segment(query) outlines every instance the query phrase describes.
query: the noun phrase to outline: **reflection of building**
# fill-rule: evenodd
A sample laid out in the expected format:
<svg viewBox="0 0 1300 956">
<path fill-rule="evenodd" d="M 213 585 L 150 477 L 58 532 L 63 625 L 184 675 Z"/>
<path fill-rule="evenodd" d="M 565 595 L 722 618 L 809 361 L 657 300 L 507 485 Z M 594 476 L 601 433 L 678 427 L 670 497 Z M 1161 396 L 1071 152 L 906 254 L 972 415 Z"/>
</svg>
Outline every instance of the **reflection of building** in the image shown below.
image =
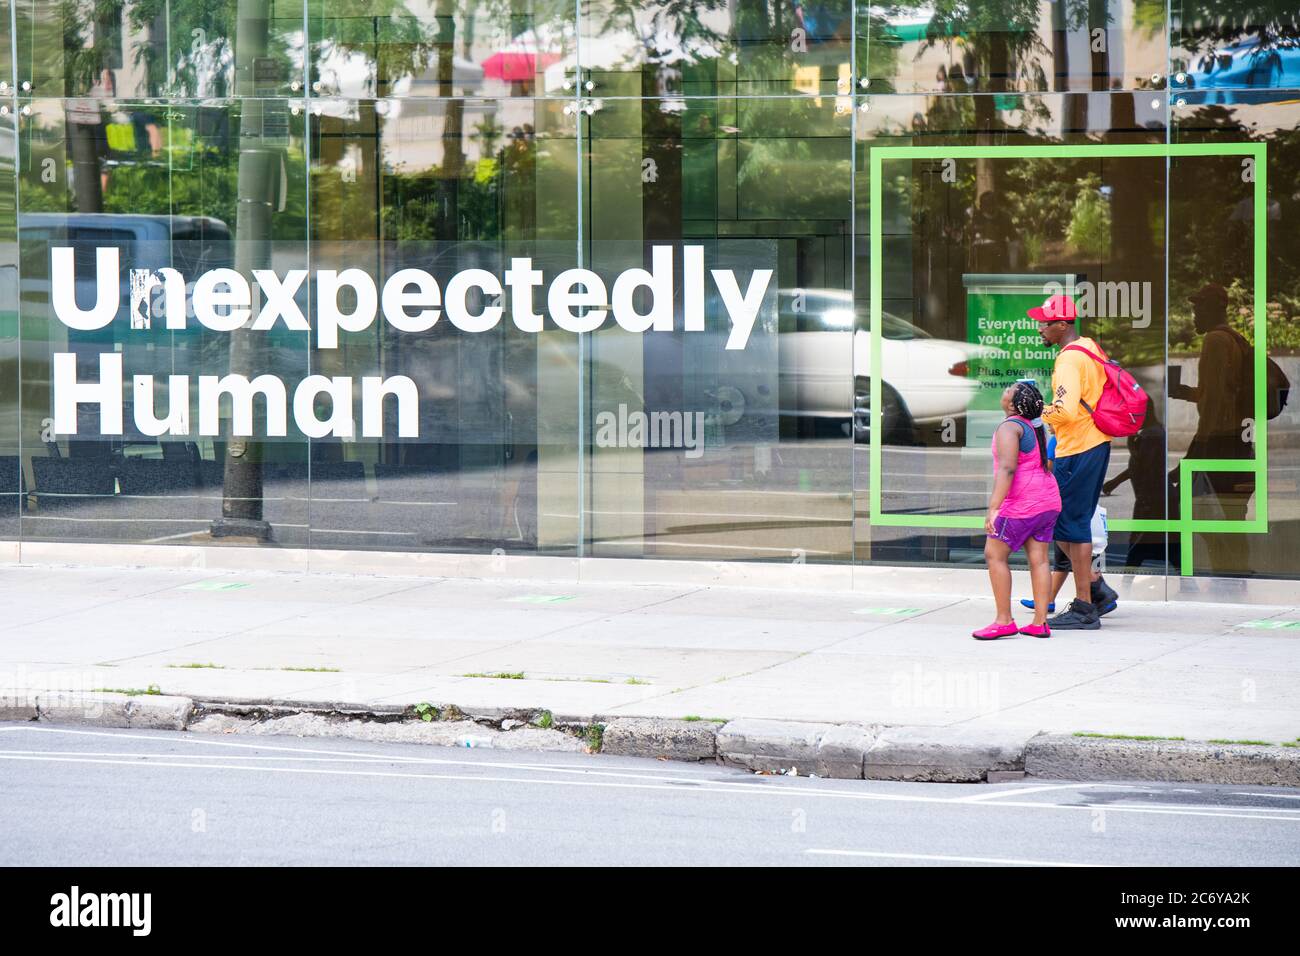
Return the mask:
<svg viewBox="0 0 1300 956">
<path fill-rule="evenodd" d="M 1008 4 L 1007 21 L 941 19 L 934 5 L 828 2 L 493 4 L 407 0 L 377 18 L 362 3 L 276 5 L 268 20 L 170 4 L 146 22 L 131 2 L 95 23 L 91 3 L 18 5 L 1 40 L 1 102 L 19 122 L 0 131 L 0 273 L 18 278 L 0 298 L 0 427 L 0 470 L 12 469 L 0 537 L 29 540 L 202 541 L 223 503 L 220 443 L 108 442 L 43 436 L 50 355 L 104 344 L 42 329 L 50 291 L 43 216 L 224 222 L 238 242 L 268 240 L 275 267 L 358 269 L 377 277 L 413 263 L 440 275 L 477 268 L 499 274 L 513 257 L 529 255 L 551 276 L 578 266 L 611 276 L 649 265 L 651 244 L 675 248 L 674 318 L 687 309 L 681 246 L 698 243 L 737 270 L 770 269 L 773 294 L 750 346 L 729 351 L 717 326 L 697 338 L 605 328 L 580 339 L 560 329 L 539 295 L 542 333 L 461 335 L 445 321 L 415 338 L 369 327 L 328 351 L 283 340 L 249 362 L 339 377 L 408 374 L 420 384 L 421 440 L 285 439 L 249 443 L 265 466 L 266 515 L 277 543 L 291 547 L 788 562 L 976 566 L 980 540 L 961 524 L 983 505 L 988 469 L 967 427 L 976 383 L 965 275 L 1062 275 L 1097 288 L 1133 290 L 1143 309 L 1113 307 L 1088 316 L 1088 331 L 1144 377 L 1166 431 L 1115 451 L 1114 477 L 1143 463 L 1106 501 L 1112 519 L 1175 523 L 1164 476 L 1183 457 L 1231 457 L 1197 438 L 1207 410 L 1177 400 L 1165 369 L 1197 367 L 1206 345 L 1184 300 L 1207 281 L 1231 291 L 1226 324 L 1253 343 L 1255 192 L 1240 162 L 1218 158 L 899 161 L 872 184 L 869 151 L 880 143 L 981 146 L 1249 141 L 1267 144 L 1268 349 L 1293 382 L 1300 289 L 1292 222 L 1297 213 L 1295 36 L 1260 44 L 1258 27 L 1166 22 L 1163 7 L 1137 2 Z M 1241 509 L 1212 511 L 1199 485 L 1194 515 L 1251 523 L 1268 503 L 1268 533 L 1198 532 L 1187 548 L 1196 574 L 1300 575 L 1300 494 L 1293 474 L 1300 424 L 1294 404 L 1263 423 L 1272 470 Z M 703 415 L 703 451 L 593 440 L 598 415 Z M 204 374 L 229 359 L 212 345 L 125 335 L 122 354 L 138 372 Z M 872 291 L 881 295 L 881 368 L 873 391 L 869 317 Z M 1176 551 L 1147 526 L 1146 574 Z M 886 512 L 920 520 L 873 525 L 865 501 L 877 489 Z M 1110 561 L 1121 566 L 1135 541 L 1117 529 Z M 872 402 L 881 403 L 882 434 L 871 435 Z M 167 255 L 180 262 L 187 250 L 171 235 Z M 183 495 L 178 473 L 199 476 Z M 1165 459 L 1154 485 L 1149 461 Z"/>
</svg>

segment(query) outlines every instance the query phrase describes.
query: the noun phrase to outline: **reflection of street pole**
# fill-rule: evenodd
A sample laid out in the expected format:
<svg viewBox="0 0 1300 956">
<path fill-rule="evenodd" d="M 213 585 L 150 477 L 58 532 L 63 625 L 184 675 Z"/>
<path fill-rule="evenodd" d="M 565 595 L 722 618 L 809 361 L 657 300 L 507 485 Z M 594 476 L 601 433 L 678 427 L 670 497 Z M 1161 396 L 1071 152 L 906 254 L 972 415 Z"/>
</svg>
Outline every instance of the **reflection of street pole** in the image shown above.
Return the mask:
<svg viewBox="0 0 1300 956">
<path fill-rule="evenodd" d="M 454 95 L 455 3 L 451 0 L 438 0 L 437 13 L 441 33 L 437 45 L 437 70 L 439 95 L 443 100 L 445 110 L 442 142 L 443 160 L 437 186 L 438 207 L 435 213 L 435 239 L 453 241 L 459 238 L 459 185 L 465 161 L 462 141 L 463 131 L 464 101 Z"/>
<path fill-rule="evenodd" d="M 235 64 L 235 90 L 241 108 L 238 168 L 238 200 L 235 235 L 235 269 L 252 283 L 252 270 L 270 266 L 271 217 L 279 197 L 280 152 L 265 143 L 263 118 L 264 108 L 257 86 L 257 67 L 265 60 L 268 43 L 267 6 L 258 0 L 238 0 Z M 228 436 L 223 479 L 222 517 L 211 525 L 213 537 L 237 536 L 268 540 L 272 531 L 263 516 L 262 446 L 258 441 Z M 257 354 L 255 341 L 247 324 L 229 335 L 229 373 L 251 377 L 256 374 Z"/>
<path fill-rule="evenodd" d="M 66 125 L 68 142 L 72 163 L 74 192 L 77 211 L 83 213 L 102 213 L 103 194 L 100 165 L 96 142 L 96 133 L 102 122 L 98 99 L 78 98 L 70 101 L 66 111 Z"/>
</svg>

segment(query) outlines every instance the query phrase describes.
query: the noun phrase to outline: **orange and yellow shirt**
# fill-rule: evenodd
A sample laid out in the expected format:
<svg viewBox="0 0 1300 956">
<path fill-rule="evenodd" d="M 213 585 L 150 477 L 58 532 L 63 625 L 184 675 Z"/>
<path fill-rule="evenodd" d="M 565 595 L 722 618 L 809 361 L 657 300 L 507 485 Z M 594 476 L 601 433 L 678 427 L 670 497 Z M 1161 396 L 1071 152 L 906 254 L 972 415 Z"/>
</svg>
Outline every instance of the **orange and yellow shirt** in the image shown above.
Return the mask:
<svg viewBox="0 0 1300 956">
<path fill-rule="evenodd" d="M 1106 377 L 1101 364 L 1082 352 L 1063 348 L 1055 360 L 1052 378 L 1052 393 L 1044 409 L 1042 418 L 1051 428 L 1056 437 L 1056 457 L 1064 457 L 1079 454 L 1110 440 L 1095 424 L 1089 411 L 1081 405 L 1081 400 L 1094 409 L 1106 382 Z M 1074 343 L 1104 359 L 1106 355 L 1094 340 L 1081 336 Z"/>
</svg>

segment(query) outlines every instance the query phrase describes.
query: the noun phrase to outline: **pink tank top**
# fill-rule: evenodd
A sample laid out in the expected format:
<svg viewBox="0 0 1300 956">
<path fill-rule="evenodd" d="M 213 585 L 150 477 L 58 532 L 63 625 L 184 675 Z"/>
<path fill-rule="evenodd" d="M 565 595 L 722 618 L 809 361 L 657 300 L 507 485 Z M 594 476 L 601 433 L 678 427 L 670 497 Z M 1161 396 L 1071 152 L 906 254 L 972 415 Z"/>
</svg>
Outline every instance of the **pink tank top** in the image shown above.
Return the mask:
<svg viewBox="0 0 1300 956">
<path fill-rule="evenodd" d="M 1061 502 L 1058 484 L 1054 476 L 1044 468 L 1032 424 L 1022 417 L 1014 416 L 1005 421 L 1022 423 L 1023 427 L 1018 429 L 1022 437 L 1028 435 L 1033 441 L 1032 450 L 1026 451 L 1020 450 L 1017 467 L 1010 489 L 999 511 L 1000 516 L 1019 518 L 1027 517 L 1049 511 L 1061 511 Z M 991 446 L 995 471 L 998 466 L 996 430 Z M 1026 443 L 1022 441 L 1018 447 L 1023 448 Z"/>
</svg>

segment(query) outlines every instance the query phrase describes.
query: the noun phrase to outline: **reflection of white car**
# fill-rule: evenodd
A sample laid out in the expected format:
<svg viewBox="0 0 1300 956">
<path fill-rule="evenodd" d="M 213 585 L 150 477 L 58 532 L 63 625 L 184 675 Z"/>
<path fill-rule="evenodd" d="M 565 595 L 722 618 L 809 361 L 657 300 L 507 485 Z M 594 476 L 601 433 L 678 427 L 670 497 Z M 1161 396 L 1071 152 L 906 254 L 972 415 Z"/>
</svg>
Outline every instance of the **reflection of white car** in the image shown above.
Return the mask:
<svg viewBox="0 0 1300 956">
<path fill-rule="evenodd" d="M 854 437 L 864 442 L 870 435 L 870 332 L 859 327 L 851 292 L 839 290 L 781 290 L 782 328 L 780 339 L 781 405 L 783 413 L 826 419 L 847 419 L 852 408 Z M 966 342 L 937 339 L 905 320 L 883 312 L 881 345 L 883 440 L 887 443 L 912 443 L 916 427 L 964 417 L 980 383 L 968 375 L 967 362 L 987 350 Z M 796 310 L 791 304 L 801 294 L 803 310 Z"/>
</svg>

